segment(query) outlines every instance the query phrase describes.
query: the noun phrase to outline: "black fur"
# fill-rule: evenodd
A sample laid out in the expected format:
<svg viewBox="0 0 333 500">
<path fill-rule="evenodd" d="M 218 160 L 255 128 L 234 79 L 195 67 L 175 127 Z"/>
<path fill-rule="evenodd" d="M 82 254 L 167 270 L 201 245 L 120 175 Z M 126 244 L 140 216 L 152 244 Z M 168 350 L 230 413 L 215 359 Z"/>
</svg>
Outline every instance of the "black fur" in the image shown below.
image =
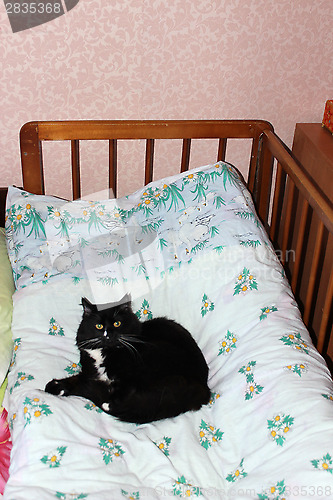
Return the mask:
<svg viewBox="0 0 333 500">
<path fill-rule="evenodd" d="M 54 379 L 47 384 L 45 390 L 50 393 L 63 396 L 74 395 L 81 396 L 90 400 L 109 414 L 127 422 L 144 423 L 175 416 L 190 410 L 197 410 L 210 399 L 210 391 L 207 384 L 208 368 L 202 353 L 195 341 L 188 331 L 176 322 L 165 318 L 157 318 L 140 322 L 132 310 L 130 302 L 102 310 L 82 297 L 83 317 L 78 329 L 76 340 L 80 353 L 81 372 L 74 376 L 58 380 Z"/>
</svg>

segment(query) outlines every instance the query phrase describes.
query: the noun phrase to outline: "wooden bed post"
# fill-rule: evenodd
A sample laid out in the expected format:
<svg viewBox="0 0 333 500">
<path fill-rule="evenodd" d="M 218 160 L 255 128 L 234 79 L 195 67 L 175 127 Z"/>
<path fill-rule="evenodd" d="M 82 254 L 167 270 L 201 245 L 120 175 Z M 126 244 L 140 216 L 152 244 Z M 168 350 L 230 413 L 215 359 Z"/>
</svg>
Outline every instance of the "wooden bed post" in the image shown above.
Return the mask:
<svg viewBox="0 0 333 500">
<path fill-rule="evenodd" d="M 20 139 L 21 159 L 24 159 L 24 169 L 22 169 L 23 185 L 26 190 L 36 194 L 45 194 L 42 156 L 42 146 L 38 136 L 38 122 L 29 122 L 22 126 L 20 133 Z M 36 164 L 39 164 L 39 169 L 36 169 Z"/>
</svg>

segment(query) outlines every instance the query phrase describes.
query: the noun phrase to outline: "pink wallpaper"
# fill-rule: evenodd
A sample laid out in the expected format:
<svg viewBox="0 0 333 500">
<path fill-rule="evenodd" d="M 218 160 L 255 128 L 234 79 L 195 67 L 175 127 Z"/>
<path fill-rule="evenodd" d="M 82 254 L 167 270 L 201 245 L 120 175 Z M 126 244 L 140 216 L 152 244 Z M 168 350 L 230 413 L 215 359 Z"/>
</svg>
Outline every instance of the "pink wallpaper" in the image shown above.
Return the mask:
<svg viewBox="0 0 333 500">
<path fill-rule="evenodd" d="M 333 97 L 333 33 L 332 29 L 333 13 L 331 0 L 255 0 L 122 0 L 80 0 L 77 6 L 66 14 L 48 23 L 22 32 L 12 33 L 3 2 L 0 3 L 1 29 L 1 126 L 0 185 L 21 184 L 18 142 L 18 131 L 24 122 L 36 119 L 171 119 L 212 118 L 259 118 L 271 121 L 277 132 L 290 147 L 296 122 L 321 122 L 326 99 Z M 52 146 L 48 154 L 57 171 L 48 177 L 49 190 L 59 194 L 65 189 L 64 176 L 59 174 L 59 169 L 67 168 L 62 155 L 52 153 Z M 123 152 L 125 166 L 131 168 L 127 189 L 135 188 L 137 183 L 136 157 L 142 153 L 127 146 Z M 92 144 L 86 148 L 85 163 L 92 176 L 100 159 Z M 237 145 L 232 146 L 230 160 L 241 161 Z M 99 172 L 94 179 L 94 190 L 103 188 Z M 207 152 L 207 158 L 197 157 L 198 162 L 214 161 Z M 163 163 L 160 173 L 169 173 L 168 164 Z M 161 156 L 165 157 L 166 150 L 162 148 Z"/>
</svg>

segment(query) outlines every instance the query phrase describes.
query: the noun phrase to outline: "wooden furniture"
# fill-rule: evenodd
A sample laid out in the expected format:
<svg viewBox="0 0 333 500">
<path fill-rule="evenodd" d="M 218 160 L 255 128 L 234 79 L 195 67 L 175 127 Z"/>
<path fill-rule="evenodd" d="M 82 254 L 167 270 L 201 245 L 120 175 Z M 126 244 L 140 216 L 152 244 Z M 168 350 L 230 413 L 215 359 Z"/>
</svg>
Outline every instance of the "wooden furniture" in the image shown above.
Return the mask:
<svg viewBox="0 0 333 500">
<path fill-rule="evenodd" d="M 319 123 L 298 123 L 296 125 L 292 149 L 293 153 L 304 169 L 311 177 L 313 181 L 323 192 L 332 203 L 333 197 L 333 135 Z"/>
<path fill-rule="evenodd" d="M 154 152 L 155 141 L 159 139 L 182 139 L 182 152 L 180 170 L 185 172 L 190 166 L 191 142 L 197 139 L 216 138 L 217 160 L 224 160 L 229 138 L 243 138 L 252 140 L 247 185 L 253 196 L 257 211 L 290 278 L 296 298 L 299 302 L 298 288 L 305 253 L 308 261 L 310 271 L 304 308 L 304 319 L 310 330 L 314 328 L 312 321 L 317 314 L 318 301 L 316 301 L 317 289 L 323 290 L 324 296 L 324 306 L 319 305 L 321 320 L 316 327 L 317 348 L 321 352 L 326 352 L 329 339 L 332 299 L 333 277 L 332 272 L 324 291 L 319 264 L 327 249 L 325 235 L 333 232 L 333 210 L 331 205 L 304 171 L 292 157 L 289 150 L 275 134 L 272 127 L 268 122 L 257 120 L 197 120 L 193 121 L 67 121 L 29 122 L 22 127 L 20 135 L 23 181 L 25 190 L 41 195 L 45 192 L 43 170 L 43 152 L 42 145 L 44 141 L 70 141 L 72 162 L 72 190 L 74 199 L 80 197 L 81 192 L 80 177 L 80 140 L 109 140 L 109 187 L 117 194 L 117 145 L 119 140 L 142 139 L 146 140 L 145 177 L 146 184 L 153 178 Z M 318 218 L 314 248 L 310 248 L 307 241 L 307 226 L 310 212 L 315 212 Z M 295 229 L 293 221 L 293 213 L 296 194 L 303 201 L 299 228 Z M 297 238 L 292 265 L 289 265 L 288 257 L 295 234 Z M 215 161 L 210 158 L 206 161 Z"/>
<path fill-rule="evenodd" d="M 332 301 L 332 279 L 333 255 L 333 241 L 332 234 L 329 234 L 325 228 L 321 228 L 320 221 L 315 214 L 311 216 L 307 214 L 305 238 L 310 253 L 314 251 L 315 245 L 320 238 L 326 249 L 325 254 L 318 252 L 318 260 L 316 276 L 316 280 L 311 275 L 310 263 L 307 255 L 303 254 L 302 265 L 303 270 L 302 277 L 298 282 L 294 281 L 294 285 L 300 308 L 304 311 L 307 299 L 307 291 L 309 286 L 315 290 L 316 307 L 312 306 L 304 317 L 312 334 L 316 336 L 325 311 L 325 303 Z M 328 130 L 323 128 L 320 123 L 300 123 L 296 125 L 292 150 L 293 154 L 311 181 L 327 199 L 328 204 L 332 207 L 333 193 L 333 137 Z M 299 199 L 295 206 L 296 229 L 299 226 L 301 203 Z M 333 335 L 327 347 L 327 354 L 333 359 Z M 327 317 L 327 328 L 332 334 L 332 314 Z M 297 244 L 296 239 L 293 243 L 293 249 Z M 320 274 L 321 280 L 317 280 Z"/>
</svg>

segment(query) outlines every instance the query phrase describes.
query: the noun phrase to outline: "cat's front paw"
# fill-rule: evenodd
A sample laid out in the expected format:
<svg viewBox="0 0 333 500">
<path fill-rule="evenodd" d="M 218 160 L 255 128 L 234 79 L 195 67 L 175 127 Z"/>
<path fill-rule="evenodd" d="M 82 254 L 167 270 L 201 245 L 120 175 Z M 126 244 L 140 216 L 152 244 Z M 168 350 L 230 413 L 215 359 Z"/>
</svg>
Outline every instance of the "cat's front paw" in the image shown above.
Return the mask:
<svg viewBox="0 0 333 500">
<path fill-rule="evenodd" d="M 105 402 L 101 404 L 101 408 L 104 412 L 109 413 L 111 412 L 111 407 L 110 403 Z"/>
<path fill-rule="evenodd" d="M 46 385 L 45 390 L 47 392 L 54 395 L 66 396 L 70 393 L 65 388 L 62 382 L 64 382 L 61 380 L 53 379 Z"/>
</svg>

